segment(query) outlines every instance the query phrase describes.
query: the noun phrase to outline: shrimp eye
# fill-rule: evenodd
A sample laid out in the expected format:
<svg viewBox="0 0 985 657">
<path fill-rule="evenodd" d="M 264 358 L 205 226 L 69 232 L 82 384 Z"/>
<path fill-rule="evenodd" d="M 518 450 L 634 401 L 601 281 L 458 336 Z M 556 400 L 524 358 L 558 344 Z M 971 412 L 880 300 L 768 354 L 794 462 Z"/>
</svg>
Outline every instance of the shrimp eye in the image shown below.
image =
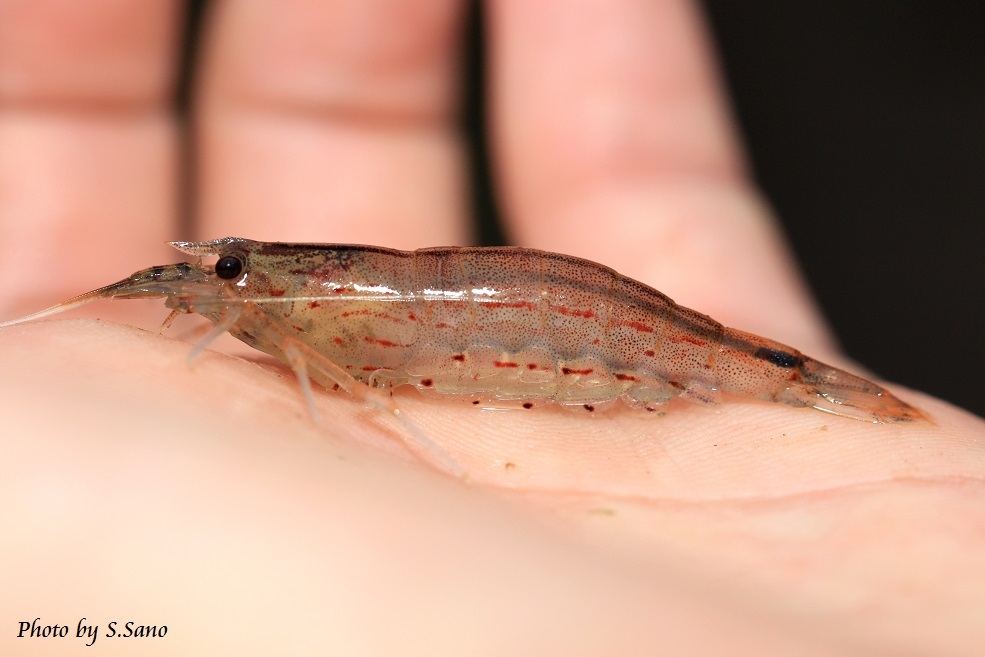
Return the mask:
<svg viewBox="0 0 985 657">
<path fill-rule="evenodd" d="M 222 279 L 229 280 L 233 279 L 240 275 L 243 269 L 243 261 L 238 257 L 230 255 L 221 257 L 215 264 L 215 272 L 218 277 Z"/>
</svg>

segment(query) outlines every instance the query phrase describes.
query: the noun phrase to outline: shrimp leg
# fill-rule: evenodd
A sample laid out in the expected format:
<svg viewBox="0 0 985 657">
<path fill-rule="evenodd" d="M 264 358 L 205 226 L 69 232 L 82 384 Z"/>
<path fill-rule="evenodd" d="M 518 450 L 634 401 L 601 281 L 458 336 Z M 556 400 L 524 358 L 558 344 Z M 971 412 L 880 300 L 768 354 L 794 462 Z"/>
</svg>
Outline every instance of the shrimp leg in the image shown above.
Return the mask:
<svg viewBox="0 0 985 657">
<path fill-rule="evenodd" d="M 369 405 L 386 414 L 394 417 L 411 439 L 403 441 L 416 455 L 460 478 L 466 475 L 465 469 L 444 450 L 425 435 L 423 431 L 402 412 L 390 396 L 357 380 L 328 358 L 303 342 L 285 333 L 270 317 L 250 301 L 230 307 L 229 301 L 215 303 L 215 308 L 207 308 L 209 302 L 195 305 L 195 311 L 200 313 L 217 312 L 223 313 L 213 330 L 191 350 L 196 354 L 221 333 L 235 328 L 246 329 L 257 338 L 256 346 L 266 351 L 270 349 L 285 356 L 283 361 L 291 367 L 297 377 L 304 397 L 313 418 L 317 421 L 318 417 L 310 384 L 309 368 L 319 372 L 358 401 Z"/>
<path fill-rule="evenodd" d="M 311 385 L 310 374 L 308 373 L 307 364 L 303 356 L 294 344 L 284 344 L 283 352 L 287 359 L 287 363 L 295 374 L 300 386 L 310 416 L 313 422 L 317 424 L 321 424 L 321 417 L 315 404 L 313 391 Z"/>
<path fill-rule="evenodd" d="M 390 396 L 355 379 L 332 361 L 302 342 L 285 333 L 280 347 L 294 367 L 293 361 L 299 361 L 323 374 L 358 401 L 369 404 L 378 410 L 395 418 L 412 440 L 404 442 L 413 452 L 457 477 L 465 477 L 466 471 L 449 454 L 425 435 L 422 430 L 403 413 Z M 303 370 L 295 369 L 296 376 L 307 378 Z M 310 392 L 310 384 L 302 383 L 302 389 L 307 385 Z"/>
<path fill-rule="evenodd" d="M 201 339 L 195 344 L 186 357 L 189 364 L 191 364 L 200 356 L 207 346 L 234 327 L 239 320 L 243 312 L 243 305 L 233 305 L 228 307 L 214 327 Z"/>
</svg>

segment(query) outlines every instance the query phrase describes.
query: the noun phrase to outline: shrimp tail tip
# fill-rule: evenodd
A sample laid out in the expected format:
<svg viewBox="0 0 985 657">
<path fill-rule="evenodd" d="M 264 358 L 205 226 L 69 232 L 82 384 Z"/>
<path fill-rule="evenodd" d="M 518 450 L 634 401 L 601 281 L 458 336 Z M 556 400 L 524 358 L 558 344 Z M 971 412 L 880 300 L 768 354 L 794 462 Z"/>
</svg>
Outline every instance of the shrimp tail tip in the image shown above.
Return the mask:
<svg viewBox="0 0 985 657">
<path fill-rule="evenodd" d="M 896 397 L 886 389 L 862 378 L 812 359 L 805 359 L 803 367 L 803 383 L 787 388 L 778 400 L 794 406 L 809 406 L 821 411 L 872 423 L 900 423 L 930 421 L 922 412 Z"/>
</svg>

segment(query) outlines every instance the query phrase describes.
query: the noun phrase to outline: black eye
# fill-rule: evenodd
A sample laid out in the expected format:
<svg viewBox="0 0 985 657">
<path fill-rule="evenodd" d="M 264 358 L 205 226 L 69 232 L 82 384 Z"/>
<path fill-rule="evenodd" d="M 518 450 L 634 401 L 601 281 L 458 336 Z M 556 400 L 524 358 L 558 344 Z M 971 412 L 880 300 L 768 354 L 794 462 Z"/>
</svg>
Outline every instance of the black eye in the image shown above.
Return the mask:
<svg viewBox="0 0 985 657">
<path fill-rule="evenodd" d="M 215 265 L 215 273 L 219 278 L 227 280 L 233 279 L 240 275 L 243 269 L 243 261 L 239 257 L 230 255 L 220 258 Z"/>
</svg>

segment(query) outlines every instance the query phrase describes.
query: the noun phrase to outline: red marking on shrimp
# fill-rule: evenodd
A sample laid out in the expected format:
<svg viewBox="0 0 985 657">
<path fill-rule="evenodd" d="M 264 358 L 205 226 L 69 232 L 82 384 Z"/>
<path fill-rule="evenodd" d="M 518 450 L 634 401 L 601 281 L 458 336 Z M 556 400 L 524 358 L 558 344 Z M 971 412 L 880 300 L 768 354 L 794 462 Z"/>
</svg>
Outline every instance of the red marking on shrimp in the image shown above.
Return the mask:
<svg viewBox="0 0 985 657">
<path fill-rule="evenodd" d="M 368 309 L 363 309 L 355 311 L 347 311 L 342 313 L 340 317 L 345 318 L 352 316 L 364 316 L 368 315 L 375 314 L 372 310 Z"/>
<path fill-rule="evenodd" d="M 527 365 L 527 369 L 530 370 L 536 370 L 538 366 L 537 365 L 536 363 L 528 363 Z"/>
<path fill-rule="evenodd" d="M 654 333 L 655 329 L 651 326 L 635 320 L 617 320 L 612 322 L 614 325 L 627 327 L 636 329 L 637 331 L 649 333 Z"/>
<path fill-rule="evenodd" d="M 514 362 L 510 362 L 494 360 L 493 363 L 494 366 L 500 368 L 518 368 L 519 364 Z"/>
<path fill-rule="evenodd" d="M 579 375 L 588 375 L 594 372 L 594 368 L 578 369 L 574 369 L 567 367 L 562 367 L 561 370 L 562 374 L 566 375 L 570 375 L 574 374 Z"/>
<path fill-rule="evenodd" d="M 617 380 L 622 381 L 630 381 L 637 382 L 638 378 L 634 376 L 628 374 L 622 373 L 615 373 L 614 375 Z"/>
<path fill-rule="evenodd" d="M 595 316 L 594 309 L 581 310 L 561 305 L 555 305 L 550 307 L 563 315 L 583 318 L 587 319 Z"/>
<path fill-rule="evenodd" d="M 270 295 L 274 297 L 281 297 L 285 295 L 286 291 L 286 290 L 283 289 L 279 290 L 275 290 L 271 289 L 270 291 Z"/>
<path fill-rule="evenodd" d="M 432 387 L 433 385 L 433 380 L 429 378 L 424 378 L 426 379 L 421 379 L 420 384 L 424 387 Z"/>
<path fill-rule="evenodd" d="M 317 301 L 313 301 L 309 302 L 308 307 L 312 309 L 320 307 L 321 304 Z"/>
<path fill-rule="evenodd" d="M 534 303 L 529 301 L 498 301 L 496 302 L 491 302 L 496 306 L 500 306 L 510 308 L 520 308 L 530 310 L 536 310 L 538 306 Z"/>
<path fill-rule="evenodd" d="M 342 345 L 344 344 L 344 340 L 340 337 L 339 336 L 335 336 L 332 340 L 335 344 Z"/>
<path fill-rule="evenodd" d="M 652 350 L 647 350 L 644 352 L 647 357 L 654 357 L 655 355 L 655 351 L 651 349 Z"/>
<path fill-rule="evenodd" d="M 370 366 L 363 366 L 360 368 L 362 371 L 373 372 L 384 369 L 387 369 L 380 366 L 372 365 Z"/>
<path fill-rule="evenodd" d="M 460 362 L 464 362 L 466 359 L 465 355 L 461 353 L 452 356 L 452 360 L 454 360 Z"/>
<path fill-rule="evenodd" d="M 438 322 L 440 323 L 436 324 L 436 328 L 440 329 L 449 328 L 449 324 L 448 324 L 444 322 Z"/>
<path fill-rule="evenodd" d="M 691 336 L 685 335 L 674 337 L 673 342 L 687 342 L 694 345 L 699 346 L 705 346 L 708 342 Z"/>
<path fill-rule="evenodd" d="M 404 346 L 385 339 L 373 338 L 369 336 L 364 336 L 364 340 L 369 343 L 379 345 L 385 347 L 393 347 Z"/>
<path fill-rule="evenodd" d="M 675 380 L 669 380 L 668 382 L 670 385 L 676 389 L 683 389 L 685 386 L 681 383 Z"/>
<path fill-rule="evenodd" d="M 416 316 L 413 312 L 409 312 L 407 316 L 407 319 L 411 321 L 417 321 L 417 317 Z"/>
<path fill-rule="evenodd" d="M 297 331 L 302 333 L 306 331 L 301 327 L 297 325 L 292 325 L 292 328 Z"/>
</svg>

